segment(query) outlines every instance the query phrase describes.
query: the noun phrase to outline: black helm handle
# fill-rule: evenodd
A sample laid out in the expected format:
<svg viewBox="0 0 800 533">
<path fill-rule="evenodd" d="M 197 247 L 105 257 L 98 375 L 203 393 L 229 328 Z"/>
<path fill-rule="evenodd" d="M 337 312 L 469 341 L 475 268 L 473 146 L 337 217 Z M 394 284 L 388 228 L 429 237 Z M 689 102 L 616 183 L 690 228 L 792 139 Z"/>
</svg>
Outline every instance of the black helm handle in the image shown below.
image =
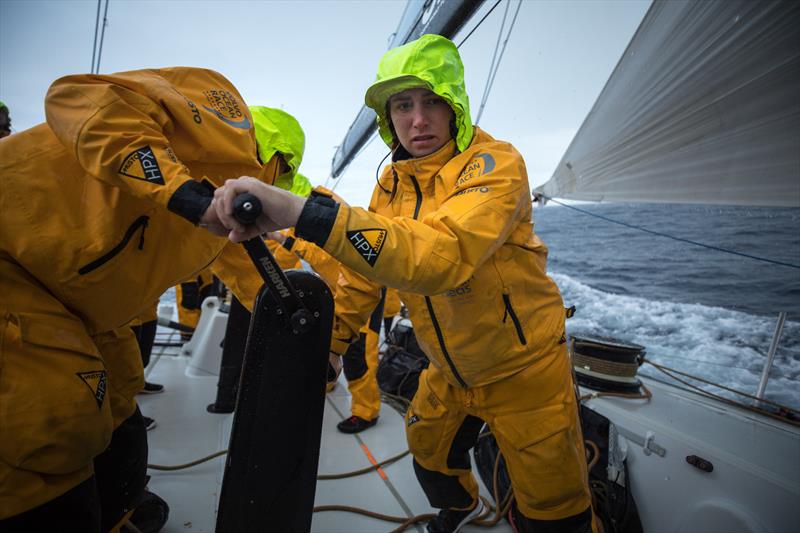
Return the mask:
<svg viewBox="0 0 800 533">
<path fill-rule="evenodd" d="M 302 333 L 308 331 L 316 321 L 294 289 L 272 254 L 264 243 L 261 237 L 255 237 L 242 242 L 255 266 L 269 290 L 272 297 L 279 308 L 279 314 L 285 314 L 290 321 L 294 333 Z M 237 195 L 233 203 L 233 215 L 241 224 L 252 225 L 262 213 L 263 206 L 260 201 L 255 195 L 248 193 Z"/>
<path fill-rule="evenodd" d="M 253 224 L 262 213 L 262 205 L 259 199 L 254 195 L 250 193 L 239 194 L 234 200 L 233 205 L 233 216 L 241 223 L 247 225 Z"/>
</svg>

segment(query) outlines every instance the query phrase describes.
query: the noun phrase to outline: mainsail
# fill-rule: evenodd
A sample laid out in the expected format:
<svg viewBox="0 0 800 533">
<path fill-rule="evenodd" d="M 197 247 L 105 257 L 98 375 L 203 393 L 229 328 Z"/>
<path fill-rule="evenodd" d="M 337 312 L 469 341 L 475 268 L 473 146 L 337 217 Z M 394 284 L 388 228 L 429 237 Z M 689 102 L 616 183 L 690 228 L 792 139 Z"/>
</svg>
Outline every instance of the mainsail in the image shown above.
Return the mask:
<svg viewBox="0 0 800 533">
<path fill-rule="evenodd" d="M 403 15 L 389 47 L 393 48 L 414 40 L 424 34 L 438 34 L 449 38 L 453 37 L 480 6 L 484 0 L 409 0 Z M 330 175 L 334 178 L 339 176 L 377 128 L 374 111 L 363 105 L 333 157 Z"/>
<path fill-rule="evenodd" d="M 596 102 L 549 181 L 536 190 L 546 196 L 595 201 L 626 201 L 781 206 L 800 207 L 800 2 L 786 1 L 715 0 L 694 2 L 655 0 Z"/>
</svg>

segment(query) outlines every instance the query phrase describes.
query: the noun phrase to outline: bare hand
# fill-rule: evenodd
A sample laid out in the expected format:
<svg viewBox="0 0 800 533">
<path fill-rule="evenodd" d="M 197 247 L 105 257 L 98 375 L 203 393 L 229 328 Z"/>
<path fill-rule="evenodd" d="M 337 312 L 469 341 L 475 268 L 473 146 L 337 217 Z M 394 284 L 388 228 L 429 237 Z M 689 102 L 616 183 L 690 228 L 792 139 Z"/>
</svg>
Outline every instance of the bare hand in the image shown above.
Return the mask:
<svg viewBox="0 0 800 533">
<path fill-rule="evenodd" d="M 227 237 L 229 233 L 229 229 L 225 227 L 218 217 L 215 202 L 216 204 L 216 198 L 214 198 L 209 206 L 203 214 L 199 221 L 198 226 L 203 228 L 218 236 Z"/>
<path fill-rule="evenodd" d="M 270 232 L 295 226 L 305 203 L 305 199 L 277 187 L 268 185 L 254 178 L 245 176 L 234 180 L 227 180 L 224 185 L 215 191 L 215 206 L 217 215 L 222 224 L 231 231 L 227 235 L 232 242 L 240 242 Z M 262 213 L 253 224 L 246 226 L 237 221 L 233 216 L 233 200 L 242 193 L 251 193 L 259 199 L 262 205 Z"/>
<path fill-rule="evenodd" d="M 284 244 L 286 240 L 286 236 L 284 233 L 280 232 L 267 232 L 266 237 L 267 239 L 275 241 L 280 244 L 282 245 Z"/>
</svg>

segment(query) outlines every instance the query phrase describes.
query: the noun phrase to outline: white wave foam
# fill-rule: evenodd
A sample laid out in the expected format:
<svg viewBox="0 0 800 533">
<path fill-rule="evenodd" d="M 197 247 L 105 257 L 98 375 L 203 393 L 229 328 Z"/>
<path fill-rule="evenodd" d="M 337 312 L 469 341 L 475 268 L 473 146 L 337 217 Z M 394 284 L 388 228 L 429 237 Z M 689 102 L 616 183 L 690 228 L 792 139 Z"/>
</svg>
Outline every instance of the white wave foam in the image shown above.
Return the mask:
<svg viewBox="0 0 800 533">
<path fill-rule="evenodd" d="M 776 318 L 757 316 L 722 308 L 691 304 L 647 300 L 643 298 L 608 293 L 584 284 L 566 275 L 554 273 L 552 277 L 560 287 L 566 306 L 575 305 L 577 309 L 575 316 L 566 322 L 568 333 L 602 335 L 640 344 L 647 348 L 647 358 L 656 362 L 750 394 L 755 394 L 776 324 Z M 800 322 L 786 322 L 766 391 L 767 398 L 794 408 L 800 408 Z M 665 378 L 663 374 L 648 364 L 640 369 L 642 374 Z M 692 383 L 710 391 L 732 397 L 731 393 L 723 393 L 718 389 L 698 383 Z"/>
</svg>

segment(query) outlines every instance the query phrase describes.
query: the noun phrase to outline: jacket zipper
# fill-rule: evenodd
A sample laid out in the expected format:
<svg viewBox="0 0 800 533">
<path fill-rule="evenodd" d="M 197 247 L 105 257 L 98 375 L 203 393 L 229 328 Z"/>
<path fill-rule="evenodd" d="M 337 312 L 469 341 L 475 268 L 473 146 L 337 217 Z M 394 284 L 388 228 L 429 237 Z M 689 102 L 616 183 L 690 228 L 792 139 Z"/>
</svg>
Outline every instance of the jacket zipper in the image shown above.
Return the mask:
<svg viewBox="0 0 800 533">
<path fill-rule="evenodd" d="M 443 334 L 441 328 L 435 315 L 431 298 L 425 295 L 425 300 L 440 347 L 447 363 L 451 371 L 456 379 L 462 387 L 467 388 L 467 384 L 460 375 L 451 358 L 445 344 Z M 418 217 L 422 201 L 421 189 L 415 176 L 410 176 L 416 195 L 416 203 L 413 217 L 416 221 Z"/>
<path fill-rule="evenodd" d="M 522 345 L 526 345 L 527 344 L 525 336 L 519 320 L 511 304 L 510 297 L 509 295 L 504 293 L 502 296 L 505 306 L 505 313 L 503 319 L 503 323 L 505 323 L 507 316 L 510 316 L 514 325 L 519 339 Z"/>
<path fill-rule="evenodd" d="M 123 251 L 138 229 L 141 228 L 141 232 L 138 247 L 142 251 L 144 243 L 144 234 L 149 221 L 149 216 L 143 215 L 136 219 L 127 230 L 123 238 L 115 247 L 105 254 L 97 259 L 85 265 L 78 270 L 78 274 L 85 275 L 97 269 Z"/>
</svg>

